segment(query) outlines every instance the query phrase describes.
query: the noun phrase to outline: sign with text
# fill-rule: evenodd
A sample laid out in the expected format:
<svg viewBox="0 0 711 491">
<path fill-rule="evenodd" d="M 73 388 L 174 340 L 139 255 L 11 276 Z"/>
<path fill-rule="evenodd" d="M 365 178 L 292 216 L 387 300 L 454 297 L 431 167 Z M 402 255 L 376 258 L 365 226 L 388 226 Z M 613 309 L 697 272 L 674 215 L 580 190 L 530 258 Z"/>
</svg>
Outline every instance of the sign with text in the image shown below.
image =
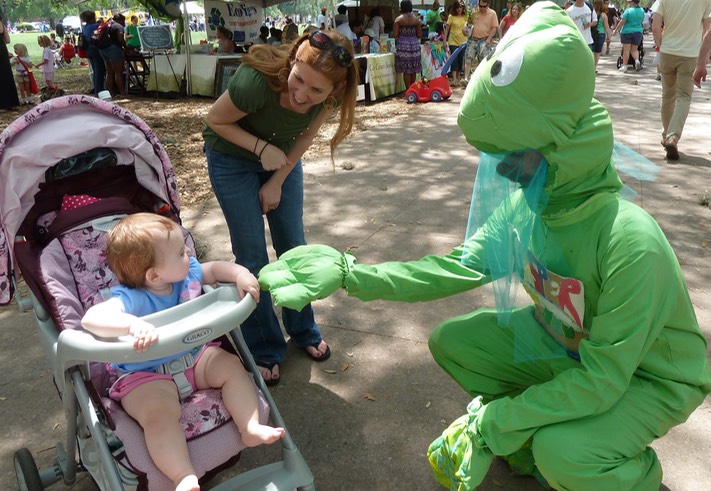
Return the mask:
<svg viewBox="0 0 711 491">
<path fill-rule="evenodd" d="M 222 26 L 229 30 L 233 35 L 233 41 L 240 43 L 250 44 L 259 36 L 260 28 L 263 23 L 263 10 L 258 2 L 229 2 L 210 0 L 205 0 L 206 24 L 208 39 L 215 40 L 217 27 Z"/>
<path fill-rule="evenodd" d="M 370 85 L 371 100 L 375 100 L 379 98 L 388 96 L 405 90 L 404 82 L 402 75 L 395 72 L 395 56 L 392 54 L 380 54 L 378 55 L 369 55 L 367 62 L 368 77 Z"/>
<path fill-rule="evenodd" d="M 154 25 L 138 26 L 138 33 L 142 51 L 147 51 L 171 49 L 174 49 L 173 35 L 169 24 L 160 24 L 158 25 Z"/>
</svg>

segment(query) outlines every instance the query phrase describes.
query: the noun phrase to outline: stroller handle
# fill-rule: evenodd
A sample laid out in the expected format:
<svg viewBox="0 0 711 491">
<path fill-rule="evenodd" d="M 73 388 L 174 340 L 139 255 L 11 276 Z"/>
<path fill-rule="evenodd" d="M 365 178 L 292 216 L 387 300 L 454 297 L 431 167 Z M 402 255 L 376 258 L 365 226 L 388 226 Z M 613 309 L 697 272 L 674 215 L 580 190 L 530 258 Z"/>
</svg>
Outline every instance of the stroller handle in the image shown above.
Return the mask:
<svg viewBox="0 0 711 491">
<path fill-rule="evenodd" d="M 142 319 L 155 326 L 158 333 L 158 341 L 144 352 L 135 351 L 132 338 L 128 335 L 117 338 L 99 338 L 83 330 L 64 330 L 59 334 L 56 347 L 57 356 L 63 370 L 89 361 L 119 363 L 148 361 L 186 351 L 226 334 L 240 325 L 256 307 L 256 303 L 250 294 L 241 299 L 235 285 L 225 285 L 207 292 L 197 298 L 166 310 L 143 317 Z"/>
</svg>

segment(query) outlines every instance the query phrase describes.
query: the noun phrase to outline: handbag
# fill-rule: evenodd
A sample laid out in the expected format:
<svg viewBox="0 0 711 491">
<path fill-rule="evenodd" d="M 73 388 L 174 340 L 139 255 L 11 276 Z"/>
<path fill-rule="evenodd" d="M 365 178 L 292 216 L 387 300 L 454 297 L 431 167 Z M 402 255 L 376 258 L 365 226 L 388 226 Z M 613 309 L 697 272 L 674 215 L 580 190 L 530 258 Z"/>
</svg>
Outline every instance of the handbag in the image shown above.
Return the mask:
<svg viewBox="0 0 711 491">
<path fill-rule="evenodd" d="M 35 79 L 34 74 L 20 57 L 17 57 L 18 60 L 27 71 L 30 85 L 30 90 L 31 94 L 38 94 L 40 91 Z"/>
<path fill-rule="evenodd" d="M 594 44 L 597 44 L 599 41 L 600 33 L 598 29 L 598 26 L 591 26 L 591 36 Z M 590 18 L 591 16 L 591 24 L 593 20 L 593 11 L 591 8 Z M 598 17 L 598 22 L 600 22 L 600 20 Z"/>
</svg>

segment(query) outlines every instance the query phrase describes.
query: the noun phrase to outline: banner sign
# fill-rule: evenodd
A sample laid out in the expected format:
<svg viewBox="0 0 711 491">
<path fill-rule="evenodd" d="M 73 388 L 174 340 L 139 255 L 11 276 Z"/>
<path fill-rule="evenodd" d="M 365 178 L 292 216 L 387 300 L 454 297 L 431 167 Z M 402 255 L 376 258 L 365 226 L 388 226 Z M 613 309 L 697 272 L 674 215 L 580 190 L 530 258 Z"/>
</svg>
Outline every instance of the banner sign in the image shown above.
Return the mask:
<svg viewBox="0 0 711 491">
<path fill-rule="evenodd" d="M 405 90 L 403 79 L 402 75 L 395 73 L 395 56 L 392 54 L 383 54 L 381 55 L 369 55 L 367 62 L 368 77 L 370 85 L 371 100 L 375 100 L 381 97 L 388 96 Z"/>
<path fill-rule="evenodd" d="M 260 28 L 263 23 L 263 10 L 258 2 L 228 2 L 212 0 L 205 0 L 206 24 L 206 28 L 208 39 L 214 40 L 216 36 L 216 30 L 219 26 L 223 26 L 233 33 L 233 42 L 250 44 L 260 35 Z"/>
<path fill-rule="evenodd" d="M 422 45 L 421 48 L 422 75 L 431 80 L 441 75 L 442 66 L 449 56 L 444 46 L 444 42 L 429 42 Z"/>
</svg>

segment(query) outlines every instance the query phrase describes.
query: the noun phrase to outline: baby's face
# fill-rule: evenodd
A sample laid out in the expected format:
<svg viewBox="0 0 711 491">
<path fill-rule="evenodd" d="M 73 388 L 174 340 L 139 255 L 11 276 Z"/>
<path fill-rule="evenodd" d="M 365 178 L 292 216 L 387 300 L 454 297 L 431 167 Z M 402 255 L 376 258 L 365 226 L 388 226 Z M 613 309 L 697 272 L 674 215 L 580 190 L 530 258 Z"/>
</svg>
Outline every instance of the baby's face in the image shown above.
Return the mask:
<svg viewBox="0 0 711 491">
<path fill-rule="evenodd" d="M 160 277 L 167 284 L 171 284 L 184 279 L 187 275 L 189 271 L 189 253 L 184 241 L 183 236 L 179 228 L 176 225 L 169 234 L 162 232 L 155 236 L 156 265 L 154 266 Z"/>
</svg>

